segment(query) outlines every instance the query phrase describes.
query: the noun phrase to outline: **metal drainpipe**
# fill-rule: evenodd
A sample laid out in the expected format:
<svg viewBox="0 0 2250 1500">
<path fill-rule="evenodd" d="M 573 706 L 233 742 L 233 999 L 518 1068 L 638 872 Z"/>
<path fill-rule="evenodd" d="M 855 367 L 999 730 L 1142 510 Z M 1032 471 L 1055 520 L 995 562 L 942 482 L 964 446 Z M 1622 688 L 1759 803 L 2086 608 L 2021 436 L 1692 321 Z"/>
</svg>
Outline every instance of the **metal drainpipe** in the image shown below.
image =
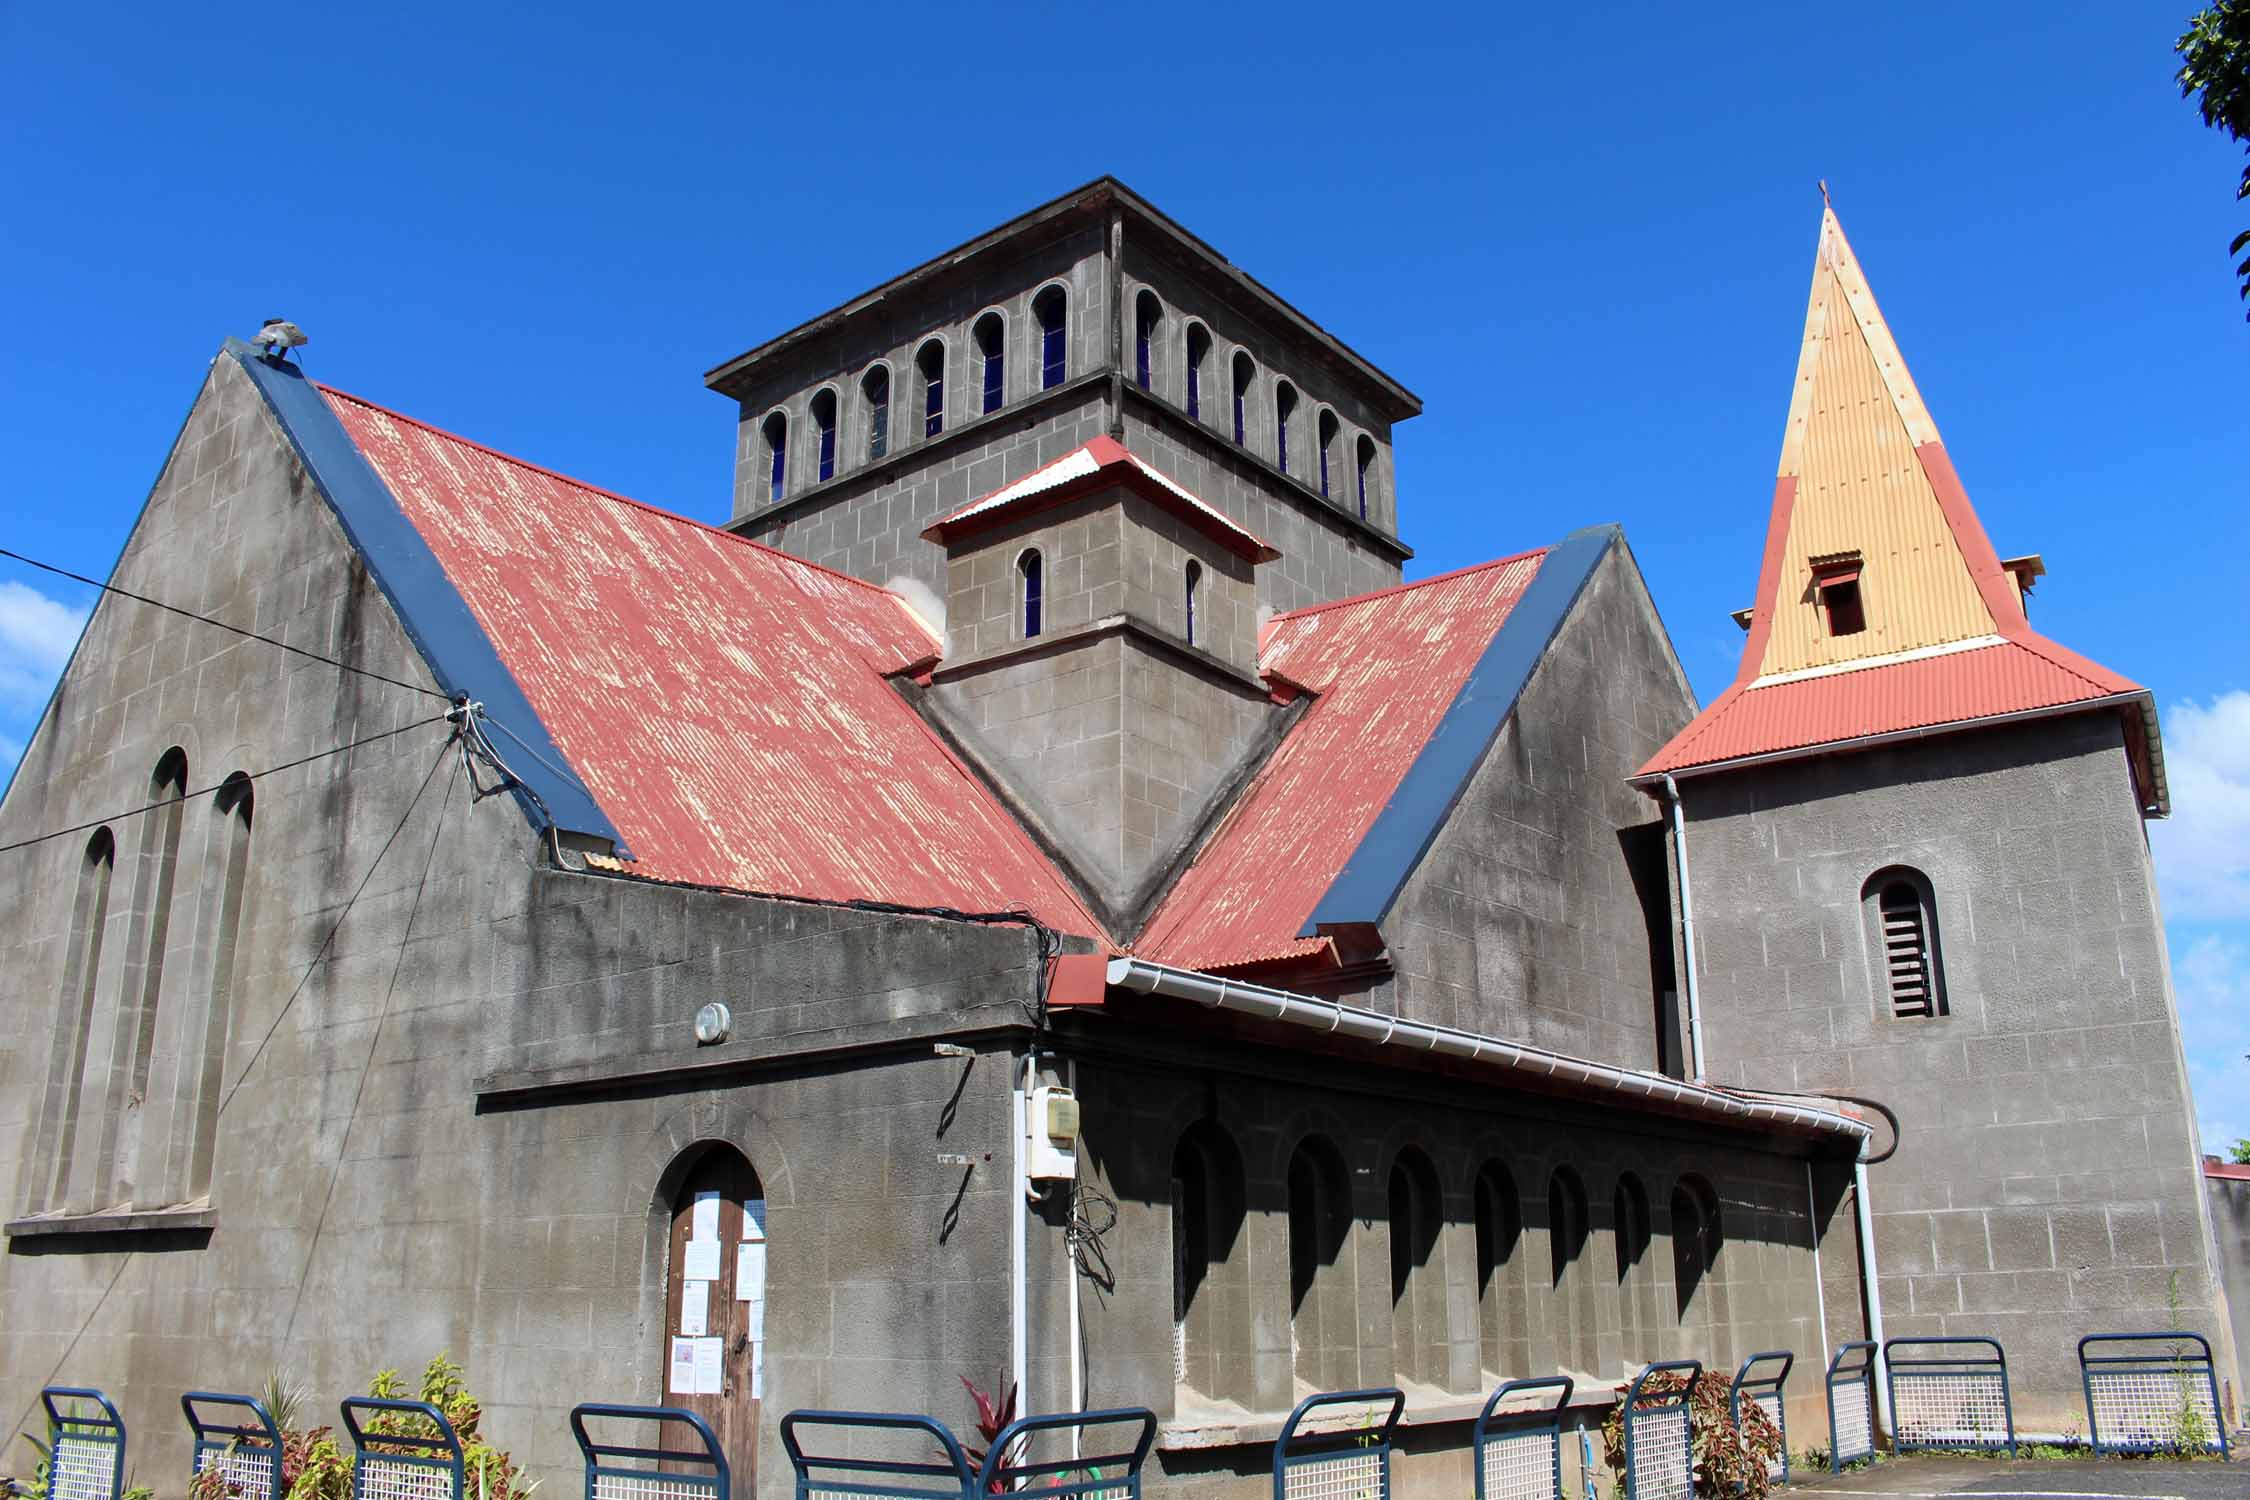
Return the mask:
<svg viewBox="0 0 2250 1500">
<path fill-rule="evenodd" d="M 1829 1340 L 1825 1322 L 1825 1297 L 1821 1266 L 1818 1202 L 1812 1162 L 1809 1158 L 1805 1163 L 1808 1192 L 1808 1225 L 1810 1230 L 1816 1301 L 1816 1314 L 1821 1342 L 1821 1364 L 1824 1371 L 1828 1365 L 1831 1357 Z"/>
<path fill-rule="evenodd" d="M 1681 801 L 1672 774 L 1665 773 L 1663 783 L 1670 808 L 1679 873 L 1684 959 L 1682 982 L 1688 1013 L 1692 1079 L 1699 1084 L 1706 1080 L 1706 1074 L 1701 1012 L 1697 984 L 1697 953 L 1684 817 Z"/>
<path fill-rule="evenodd" d="M 1064 1249 L 1066 1260 L 1064 1269 L 1067 1280 L 1070 1387 L 1070 1411 L 1082 1411 L 1086 1409 L 1085 1392 L 1086 1373 L 1083 1350 L 1083 1332 L 1077 1259 L 1066 1237 Z M 1065 1061 L 1065 1082 L 1073 1097 L 1077 1097 L 1077 1076 L 1075 1058 Z M 1081 1457 L 1081 1430 L 1075 1427 L 1071 1429 L 1071 1455 L 1074 1461 Z M 1065 1184 L 1065 1193 L 1074 1192 L 1076 1185 L 1075 1181 Z"/>
<path fill-rule="evenodd" d="M 1020 1072 L 1011 1065 L 1011 1149 L 1010 1268 L 1011 1380 L 1015 1388 L 1018 1416 L 1025 1416 L 1033 1413 L 1028 1383 L 1028 1342 L 1027 1247 L 1029 1206 L 1026 1149 L 1029 1104 L 1028 1091 L 1037 1066 L 1037 1052 L 1027 1050 Z"/>
<path fill-rule="evenodd" d="M 1870 1336 L 1876 1345 L 1873 1374 L 1880 1421 L 1885 1431 L 1895 1435 L 1884 1356 L 1884 1337 L 1871 1203 L 1865 1160 L 1854 1161 L 1855 1213 L 1862 1260 Z"/>
</svg>

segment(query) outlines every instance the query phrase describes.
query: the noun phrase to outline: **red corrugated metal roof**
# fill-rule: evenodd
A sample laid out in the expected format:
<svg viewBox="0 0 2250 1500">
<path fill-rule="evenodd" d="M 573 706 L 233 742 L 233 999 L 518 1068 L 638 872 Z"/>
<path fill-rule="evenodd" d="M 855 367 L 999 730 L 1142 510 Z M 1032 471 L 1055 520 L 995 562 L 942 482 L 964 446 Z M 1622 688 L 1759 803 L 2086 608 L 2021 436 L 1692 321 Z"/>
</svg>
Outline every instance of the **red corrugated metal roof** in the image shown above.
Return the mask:
<svg viewBox="0 0 2250 1500">
<path fill-rule="evenodd" d="M 2215 1158 L 2205 1157 L 2203 1163 L 2203 1173 L 2208 1178 L 2231 1180 L 2250 1180 L 2250 1164 L 2243 1164 L 2221 1161 Z"/>
<path fill-rule="evenodd" d="M 1134 952 L 1155 961 L 1212 970 L 1317 953 L 1324 939 L 1297 937 L 1305 922 L 1385 806 L 1541 565 L 1543 549 L 1421 582 L 1279 616 L 1270 622 L 1262 642 L 1260 670 L 1319 694 L 1160 906 Z"/>
<path fill-rule="evenodd" d="M 1057 871 L 985 787 L 941 743 L 883 676 L 936 655 L 940 643 L 895 594 L 748 541 L 555 474 L 324 387 L 331 409 L 427 541 L 563 753 L 635 854 L 630 873 L 650 879 L 820 900 L 865 900 L 988 911 L 1021 905 L 1056 929 L 1099 936 L 1102 930 Z"/>
</svg>

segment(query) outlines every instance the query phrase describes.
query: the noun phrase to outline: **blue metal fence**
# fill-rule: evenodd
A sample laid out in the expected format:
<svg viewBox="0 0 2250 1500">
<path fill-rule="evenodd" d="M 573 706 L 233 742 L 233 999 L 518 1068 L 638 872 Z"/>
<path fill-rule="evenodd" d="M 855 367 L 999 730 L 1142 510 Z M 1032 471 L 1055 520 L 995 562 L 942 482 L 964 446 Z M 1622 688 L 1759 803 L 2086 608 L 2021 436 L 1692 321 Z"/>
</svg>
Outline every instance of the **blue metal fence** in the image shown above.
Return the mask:
<svg viewBox="0 0 2250 1500">
<path fill-rule="evenodd" d="M 425 1402 L 355 1396 L 341 1402 L 341 1416 L 354 1448 L 353 1500 L 461 1500 L 463 1481 L 463 1452 L 451 1423 L 437 1407 Z"/>
<path fill-rule="evenodd" d="M 1621 1420 L 1625 1465 L 1624 1500 L 1693 1500 L 1693 1459 L 1690 1408 L 1693 1386 L 1703 1371 L 1699 1361 L 1654 1362 L 1633 1379 L 1624 1398 Z M 1652 1389 L 1649 1382 L 1659 1375 L 1681 1378 Z"/>
<path fill-rule="evenodd" d="M 569 1422 L 585 1464 L 584 1500 L 729 1500 L 731 1468 L 714 1433 L 702 1416 L 686 1409 L 585 1402 L 571 1410 Z M 641 1441 L 601 1440 L 588 1428 L 590 1419 L 607 1432 L 618 1423 L 645 1434 Z"/>
<path fill-rule="evenodd" d="M 992 1443 L 976 1476 L 974 1494 L 993 1495 L 1029 1489 L 1056 1500 L 1141 1500 L 1142 1469 L 1155 1437 L 1158 1419 L 1146 1408 L 1121 1408 L 1020 1418 L 1006 1427 Z M 1065 1434 L 1070 1438 L 1069 1453 L 1047 1451 Z"/>
<path fill-rule="evenodd" d="M 800 1409 L 782 1417 L 779 1434 L 795 1474 L 795 1500 L 967 1500 L 974 1492 L 974 1473 L 959 1442 L 944 1424 L 920 1415 Z M 883 1435 L 892 1435 L 891 1454 L 880 1453 Z"/>
<path fill-rule="evenodd" d="M 1737 1427 L 1741 1428 L 1745 1399 L 1765 1413 L 1780 1433 L 1781 1441 L 1779 1453 L 1767 1466 L 1768 1479 L 1787 1483 L 1790 1471 L 1784 1392 L 1785 1383 L 1793 1367 L 1794 1355 L 1788 1351 L 1768 1351 L 1750 1355 L 1737 1370 L 1730 1391 L 1730 1413 Z"/>
<path fill-rule="evenodd" d="M 1568 1405 L 1574 1386 L 1570 1378 L 1557 1376 L 1504 1382 L 1488 1398 L 1473 1428 L 1473 1457 L 1476 1500 L 1562 1500 L 1559 1459 L 1562 1409 Z"/>
<path fill-rule="evenodd" d="M 122 1494 L 127 1434 L 122 1418 L 103 1392 L 93 1388 L 45 1387 L 39 1397 L 48 1417 L 49 1440 L 48 1500 L 116 1500 Z"/>
<path fill-rule="evenodd" d="M 2208 1340 L 2190 1331 L 2087 1335 L 2079 1340 L 2078 1350 L 2092 1446 L 2097 1453 L 2144 1453 L 2162 1451 L 2230 1451 L 2220 1410 L 2213 1358 Z"/>
<path fill-rule="evenodd" d="M 1830 1468 L 1840 1473 L 1847 1463 L 1875 1457 L 1875 1422 L 1874 1373 L 1878 1346 L 1870 1341 L 1846 1342 L 1836 1349 L 1825 1376 L 1826 1401 L 1831 1432 Z"/>
<path fill-rule="evenodd" d="M 1977 1337 L 1890 1339 L 1882 1350 L 1889 1388 L 1895 1450 L 1942 1449 L 2017 1450 L 2005 1353 L 1996 1339 Z"/>
<path fill-rule="evenodd" d="M 1403 1393 L 1394 1387 L 1317 1394 L 1294 1408 L 1273 1446 L 1273 1500 L 1389 1500 L 1391 1489 L 1391 1454 L 1404 1403 Z M 1365 1408 L 1366 1420 L 1357 1426 L 1343 1425 L 1306 1430 L 1313 1413 L 1327 1411 L 1332 1416 L 1346 1408 Z"/>
<path fill-rule="evenodd" d="M 230 1500 L 283 1500 L 282 1440 L 274 1418 L 261 1401 L 245 1395 L 193 1391 L 182 1394 L 180 1406 L 193 1435 L 191 1476 L 216 1470 Z"/>
</svg>

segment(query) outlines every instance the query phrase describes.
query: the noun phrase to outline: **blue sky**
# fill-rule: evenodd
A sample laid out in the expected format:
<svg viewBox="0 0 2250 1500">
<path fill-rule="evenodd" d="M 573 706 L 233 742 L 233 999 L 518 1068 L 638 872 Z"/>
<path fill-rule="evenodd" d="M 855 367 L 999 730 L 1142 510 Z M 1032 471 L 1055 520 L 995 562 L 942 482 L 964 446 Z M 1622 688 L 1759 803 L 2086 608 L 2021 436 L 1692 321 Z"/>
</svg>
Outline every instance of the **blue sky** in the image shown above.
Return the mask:
<svg viewBox="0 0 2250 1500">
<path fill-rule="evenodd" d="M 1421 394 L 1428 412 L 1398 431 L 1400 509 L 1417 576 L 1544 542 L 1589 521 L 1622 521 L 1703 697 L 1730 679 L 1740 639 L 1726 612 L 1750 602 L 1825 180 L 1999 550 L 2045 554 L 2040 628 L 2154 688 L 2165 708 L 2178 812 L 2154 831 L 2206 1144 L 2250 1134 L 2250 634 L 2239 584 L 2185 565 L 2250 549 L 2242 323 L 2227 267 L 2239 149 L 2203 127 L 2171 83 L 2179 5 L 1465 7 L 1454 14 L 1308 6 L 865 8 L 386 7 L 379 16 L 317 7 L 0 7 L 0 133 L 13 144 L 0 254 L 13 328 L 0 354 L 1 546 L 105 573 L 219 341 L 283 313 L 311 332 L 305 365 L 322 379 L 564 471 L 712 521 L 725 516 L 733 413 L 699 375 L 757 341 L 1076 183 L 1112 171 Z M 0 565 L 0 765 L 12 763 L 76 631 L 86 592 Z"/>
</svg>

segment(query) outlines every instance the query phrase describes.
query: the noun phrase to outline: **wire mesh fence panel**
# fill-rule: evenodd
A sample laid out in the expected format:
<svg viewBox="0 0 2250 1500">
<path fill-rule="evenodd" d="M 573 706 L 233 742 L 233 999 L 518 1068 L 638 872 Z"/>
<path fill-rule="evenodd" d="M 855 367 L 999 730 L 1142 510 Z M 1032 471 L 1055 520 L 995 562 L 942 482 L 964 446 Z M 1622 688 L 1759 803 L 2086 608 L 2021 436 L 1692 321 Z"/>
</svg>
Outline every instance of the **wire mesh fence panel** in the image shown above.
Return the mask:
<svg viewBox="0 0 2250 1500">
<path fill-rule="evenodd" d="M 1652 1363 L 1628 1387 L 1621 1418 L 1625 1464 L 1624 1500 L 1693 1500 L 1692 1428 L 1689 1403 L 1702 1366 L 1693 1360 Z"/>
<path fill-rule="evenodd" d="M 794 1472 L 796 1500 L 967 1500 L 974 1490 L 975 1475 L 959 1442 L 944 1424 L 918 1414 L 809 1410 L 793 1411 L 782 1418 L 779 1431 Z"/>
<path fill-rule="evenodd" d="M 425 1402 L 354 1396 L 341 1403 L 341 1414 L 354 1449 L 353 1500 L 462 1500 L 463 1454 L 453 1425 L 437 1407 Z"/>
<path fill-rule="evenodd" d="M 1768 1479 L 1786 1482 L 1789 1475 L 1789 1461 L 1785 1407 L 1783 1391 L 1794 1362 L 1794 1355 L 1787 1351 L 1766 1351 L 1749 1356 L 1738 1369 L 1730 1389 L 1730 1409 L 1739 1430 L 1743 1425 L 1743 1411 L 1746 1404 L 1754 1406 L 1765 1415 L 1780 1435 L 1779 1449 L 1767 1464 Z"/>
<path fill-rule="evenodd" d="M 116 1409 L 100 1391 L 87 1388 L 47 1387 L 40 1394 L 48 1419 L 49 1474 L 47 1500 L 117 1500 L 123 1488 L 126 1429 Z"/>
<path fill-rule="evenodd" d="M 216 1471 L 229 1500 L 249 1500 L 278 1495 L 281 1470 L 277 1454 L 271 1449 L 226 1447 L 207 1450 L 201 1454 L 196 1465 L 197 1474 Z"/>
<path fill-rule="evenodd" d="M 1847 1342 L 1836 1349 L 1825 1376 L 1826 1398 L 1831 1432 L 1830 1469 L 1840 1472 L 1846 1464 L 1875 1457 L 1875 1432 L 1873 1387 L 1876 1346 L 1873 1342 Z"/>
<path fill-rule="evenodd" d="M 1568 1405 L 1574 1384 L 1568 1377 L 1559 1377 L 1504 1382 L 1489 1396 L 1473 1430 L 1474 1468 L 1477 1500 L 1561 1500 L 1560 1439 L 1562 1409 Z"/>
<path fill-rule="evenodd" d="M 191 1467 L 194 1474 L 216 1473 L 228 1500 L 283 1500 L 282 1442 L 278 1426 L 263 1403 L 250 1396 L 198 1391 L 184 1392 L 179 1403 L 192 1435 Z"/>
<path fill-rule="evenodd" d="M 1981 1338 L 1890 1339 L 1883 1348 L 1891 1399 L 1894 1446 L 1900 1450 L 1935 1448 L 2015 1451 L 2012 1409 L 2004 1352 L 1995 1340 Z"/>
<path fill-rule="evenodd" d="M 1273 1450 L 1273 1500 L 1390 1500 L 1390 1457 L 1405 1396 L 1393 1387 L 1318 1394 L 1300 1403 L 1286 1421 Z"/>
<path fill-rule="evenodd" d="M 2228 1453 L 2228 1443 L 2220 1411 L 2213 1359 L 2207 1340 L 2193 1332 L 2172 1332 L 2088 1335 L 2080 1340 L 2078 1349 L 2086 1400 L 2090 1440 L 2097 1453 L 2202 1452 Z"/>
</svg>

